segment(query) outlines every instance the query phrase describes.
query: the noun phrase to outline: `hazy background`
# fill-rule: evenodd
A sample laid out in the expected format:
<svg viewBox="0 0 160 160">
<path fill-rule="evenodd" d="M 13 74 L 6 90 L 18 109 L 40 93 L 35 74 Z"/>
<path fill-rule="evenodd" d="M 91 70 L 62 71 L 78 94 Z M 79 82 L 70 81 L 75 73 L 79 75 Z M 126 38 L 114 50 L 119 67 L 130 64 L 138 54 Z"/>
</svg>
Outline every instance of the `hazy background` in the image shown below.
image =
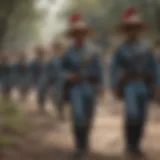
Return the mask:
<svg viewBox="0 0 160 160">
<path fill-rule="evenodd" d="M 148 34 L 151 33 L 152 37 L 157 38 L 159 34 L 160 28 L 160 22 L 159 18 L 160 12 L 160 0 L 1 0 L 0 3 L 0 48 L 3 49 L 14 51 L 21 49 L 27 49 L 32 48 L 36 44 L 42 43 L 46 44 L 58 34 L 65 27 L 66 23 L 66 19 L 72 12 L 77 11 L 81 12 L 84 16 L 87 22 L 91 25 L 96 28 L 98 33 L 95 39 L 99 44 L 105 47 L 108 40 L 108 35 L 114 34 L 116 26 L 120 19 L 120 14 L 126 7 L 131 6 L 136 6 L 140 10 L 143 17 L 145 21 L 149 23 L 150 27 Z"/>
</svg>

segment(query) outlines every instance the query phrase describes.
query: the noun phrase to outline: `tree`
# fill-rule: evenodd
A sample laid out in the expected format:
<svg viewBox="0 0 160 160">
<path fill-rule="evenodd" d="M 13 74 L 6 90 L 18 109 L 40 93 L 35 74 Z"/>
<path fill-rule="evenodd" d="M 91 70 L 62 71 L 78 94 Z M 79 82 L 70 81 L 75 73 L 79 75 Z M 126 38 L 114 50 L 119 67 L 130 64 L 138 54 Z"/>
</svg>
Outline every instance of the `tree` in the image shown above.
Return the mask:
<svg viewBox="0 0 160 160">
<path fill-rule="evenodd" d="M 42 8 L 40 9 L 36 8 L 36 4 L 40 2 L 46 2 L 47 0 L 1 0 L 0 3 L 0 50 L 5 49 L 13 51 L 15 50 L 24 49 L 28 48 L 28 46 L 35 44 L 36 40 L 38 43 L 40 39 L 41 26 L 45 18 L 48 13 L 48 8 Z M 54 0 L 48 0 L 49 5 L 57 1 Z"/>
<path fill-rule="evenodd" d="M 13 1 L 12 10 L 9 15 L 5 15 L 6 24 L 4 28 L 5 28 L 5 31 L 3 32 L 3 36 L 1 36 L 1 48 L 8 49 L 8 50 L 25 49 L 27 43 L 28 45 L 29 41 L 31 44 L 31 42 L 36 39 L 33 37 L 37 37 L 38 33 L 38 28 L 37 28 L 40 18 L 42 18 L 43 13 L 40 13 L 35 10 L 34 1 L 35 0 L 11 0 Z"/>
<path fill-rule="evenodd" d="M 3 0 L 1 1 L 0 10 L 1 10 L 0 17 L 0 50 L 2 47 L 2 43 L 8 28 L 9 22 L 9 20 L 14 11 L 14 10 L 16 6 L 15 0 L 10 0 L 12 1 L 8 0 Z"/>
</svg>

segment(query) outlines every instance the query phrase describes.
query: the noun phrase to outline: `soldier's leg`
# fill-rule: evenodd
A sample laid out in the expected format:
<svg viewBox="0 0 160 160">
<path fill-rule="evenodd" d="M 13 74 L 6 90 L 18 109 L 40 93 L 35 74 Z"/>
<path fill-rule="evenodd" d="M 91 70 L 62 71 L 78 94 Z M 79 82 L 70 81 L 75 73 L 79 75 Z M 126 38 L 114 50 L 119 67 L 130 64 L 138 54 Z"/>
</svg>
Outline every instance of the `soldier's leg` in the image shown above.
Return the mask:
<svg viewBox="0 0 160 160">
<path fill-rule="evenodd" d="M 56 112 L 56 115 L 59 120 L 64 120 L 64 114 L 63 110 L 64 108 L 63 101 L 58 99 L 60 98 L 58 93 L 57 92 L 59 91 L 56 90 L 54 85 L 52 85 L 54 84 L 50 85 L 49 96 L 52 102 L 52 106 L 53 106 Z"/>
<path fill-rule="evenodd" d="M 145 93 L 141 95 L 137 94 L 136 91 L 135 87 L 130 86 L 129 88 L 125 89 L 126 110 L 126 121 L 125 125 L 126 139 L 126 143 L 127 149 L 132 155 L 133 156 L 139 157 L 144 156 L 141 151 L 140 148 L 140 142 L 142 137 L 144 124 L 146 115 L 146 107 L 147 97 Z"/>
<path fill-rule="evenodd" d="M 37 92 L 37 102 L 39 110 L 43 112 L 45 111 L 45 104 L 46 98 L 47 94 L 46 96 L 47 92 L 45 91 L 41 91 Z"/>
<path fill-rule="evenodd" d="M 64 105 L 64 103 L 60 103 L 56 105 L 58 116 L 58 117 L 60 120 L 64 120 L 65 118 Z"/>
<path fill-rule="evenodd" d="M 64 106 L 64 101 L 61 100 L 61 101 L 57 99 L 60 98 L 54 95 L 56 94 L 52 93 L 51 97 L 53 105 L 54 106 L 55 106 L 56 111 L 58 119 L 60 120 L 64 120 L 65 119 Z"/>
<path fill-rule="evenodd" d="M 137 96 L 137 94 L 134 86 L 130 85 L 128 86 L 126 86 L 124 90 L 125 106 L 125 144 L 127 151 L 131 151 L 135 149 L 135 139 L 134 141 L 135 135 L 135 128 L 138 121 L 139 115 Z"/>
<path fill-rule="evenodd" d="M 147 97 L 145 96 L 139 96 L 138 98 L 139 114 L 139 119 L 137 123 L 137 125 L 135 129 L 136 130 L 135 133 L 135 149 L 136 147 L 137 151 L 140 151 L 140 146 L 141 140 L 143 136 L 144 128 L 145 123 L 147 114 L 147 107 L 148 109 L 147 104 Z"/>
<path fill-rule="evenodd" d="M 63 108 L 63 104 L 57 103 L 54 101 L 56 100 L 52 98 L 52 103 L 56 111 L 56 115 L 59 120 L 64 120 Z"/>
<path fill-rule="evenodd" d="M 84 98 L 85 100 L 84 110 L 85 112 L 86 125 L 85 128 L 86 126 L 85 131 L 85 148 L 88 149 L 89 149 L 89 137 L 91 130 L 93 122 L 93 120 L 95 109 L 96 101 L 95 92 L 92 91 L 92 89 L 88 88 L 88 91 L 84 92 L 86 93 Z"/>
<path fill-rule="evenodd" d="M 84 151 L 85 147 L 84 141 L 85 139 L 84 140 L 85 134 L 85 120 L 84 109 L 83 111 L 84 105 L 83 96 L 79 87 L 75 87 L 71 89 L 70 96 L 71 104 L 72 108 L 73 120 L 74 121 L 73 124 L 73 129 L 75 138 L 76 148 L 78 152 L 82 153 Z"/>
</svg>

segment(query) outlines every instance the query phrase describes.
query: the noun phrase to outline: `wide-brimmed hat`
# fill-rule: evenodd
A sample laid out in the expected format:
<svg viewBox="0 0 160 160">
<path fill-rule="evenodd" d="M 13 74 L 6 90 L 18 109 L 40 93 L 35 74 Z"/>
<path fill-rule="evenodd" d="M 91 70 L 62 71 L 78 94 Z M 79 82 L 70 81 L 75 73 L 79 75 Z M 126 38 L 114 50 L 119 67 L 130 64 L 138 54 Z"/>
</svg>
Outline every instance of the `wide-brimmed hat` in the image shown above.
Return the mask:
<svg viewBox="0 0 160 160">
<path fill-rule="evenodd" d="M 124 31 L 128 31 L 126 30 L 132 28 L 130 27 L 134 28 L 132 27 L 136 27 L 140 30 L 144 30 L 146 28 L 146 24 L 145 23 L 141 18 L 140 14 L 135 7 L 132 7 L 128 8 L 122 13 L 121 18 L 121 22 L 119 26 L 118 27 L 119 30 Z"/>
<path fill-rule="evenodd" d="M 67 32 L 67 36 L 73 36 L 78 33 L 86 35 L 93 35 L 95 32 L 95 30 L 87 25 L 83 18 L 82 17 L 80 13 L 75 13 L 73 14 L 69 17 L 68 24 Z"/>
</svg>

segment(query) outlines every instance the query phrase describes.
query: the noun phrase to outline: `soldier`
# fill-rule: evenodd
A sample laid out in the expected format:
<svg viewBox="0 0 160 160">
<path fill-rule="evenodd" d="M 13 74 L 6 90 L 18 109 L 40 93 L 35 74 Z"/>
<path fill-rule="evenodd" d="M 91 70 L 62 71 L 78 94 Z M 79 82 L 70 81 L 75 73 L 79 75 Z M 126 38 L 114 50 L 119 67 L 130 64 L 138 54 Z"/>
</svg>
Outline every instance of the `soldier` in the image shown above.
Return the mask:
<svg viewBox="0 0 160 160">
<path fill-rule="evenodd" d="M 158 71 L 158 67 L 154 56 L 151 50 L 148 45 L 143 42 L 140 38 L 142 32 L 146 28 L 144 22 L 140 18 L 139 14 L 135 8 L 129 8 L 123 13 L 122 17 L 122 21 L 120 27 L 120 29 L 123 33 L 125 37 L 125 40 L 120 46 L 116 53 L 113 55 L 111 65 L 111 83 L 114 95 L 118 98 L 122 98 L 125 103 L 125 145 L 127 154 L 131 159 L 135 159 L 140 158 L 144 156 L 141 151 L 140 147 L 140 143 L 143 136 L 143 132 L 147 114 L 148 102 L 152 94 L 155 84 L 155 89 L 157 86 L 157 94 L 160 90 L 160 75 Z"/>
<path fill-rule="evenodd" d="M 44 63 L 45 49 L 41 46 L 39 46 L 35 48 L 35 52 L 36 56 L 32 62 L 30 64 L 29 69 L 30 67 L 30 71 L 31 85 L 33 85 L 35 87 L 36 87 L 39 79 L 42 73 L 42 72 L 44 65 L 45 61 Z"/>
<path fill-rule="evenodd" d="M 59 81 L 65 81 L 64 86 L 64 92 L 62 91 L 61 93 L 65 93 L 64 98 L 70 102 L 71 106 L 73 122 L 73 129 L 75 138 L 76 150 L 76 158 L 82 158 L 85 152 L 89 149 L 88 142 L 88 137 L 91 130 L 92 122 L 96 103 L 97 93 L 98 89 L 102 94 L 104 90 L 102 82 L 103 78 L 102 77 L 102 68 L 99 56 L 87 51 L 87 45 L 86 41 L 92 30 L 87 27 L 80 14 L 76 13 L 70 17 L 69 22 L 69 29 L 67 33 L 69 37 L 73 42 L 73 44 L 69 50 L 67 51 L 62 60 L 62 68 L 60 76 L 61 77 Z"/>
<path fill-rule="evenodd" d="M 63 57 L 67 46 L 66 41 L 64 38 L 65 37 L 60 37 L 59 40 L 54 43 L 52 47 L 52 51 L 53 55 L 51 59 L 50 64 L 52 71 L 50 72 L 52 75 L 52 95 L 53 105 L 55 105 L 57 110 L 58 115 L 58 119 L 60 120 L 64 120 L 65 119 L 64 110 L 64 101 L 61 101 L 57 98 L 59 98 L 61 93 L 60 94 L 59 88 L 61 84 L 60 82 L 59 84 L 59 77 L 58 79 L 61 69 L 62 57 Z"/>
<path fill-rule="evenodd" d="M 52 56 L 49 61 L 45 64 L 44 68 L 39 80 L 38 84 L 38 88 L 37 99 L 40 110 L 40 111 L 44 112 L 45 107 L 44 109 L 45 102 L 48 95 L 49 89 L 51 89 L 51 94 L 54 105 L 56 105 L 56 108 L 58 113 L 58 117 L 61 119 L 63 119 L 62 103 L 61 105 L 59 102 L 58 100 L 57 102 L 56 96 L 58 93 L 55 96 L 55 92 L 58 92 L 55 87 L 57 79 L 57 77 L 60 71 L 61 63 L 61 59 L 63 52 L 64 47 L 62 41 L 56 41 L 52 46 Z"/>
<path fill-rule="evenodd" d="M 11 78 L 10 80 L 11 76 L 10 78 L 11 74 L 11 66 L 9 62 L 8 55 L 6 52 L 2 52 L 0 56 L 0 80 L 1 90 L 3 97 L 4 98 L 9 99 L 11 91 Z"/>
<path fill-rule="evenodd" d="M 18 60 L 16 64 L 14 66 L 14 75 L 15 75 L 14 77 L 15 85 L 19 91 L 20 95 L 21 98 L 19 99 L 24 100 L 26 98 L 29 88 L 29 68 L 28 63 L 26 59 L 26 54 L 23 50 L 22 52 L 19 52 L 18 55 Z"/>
</svg>

